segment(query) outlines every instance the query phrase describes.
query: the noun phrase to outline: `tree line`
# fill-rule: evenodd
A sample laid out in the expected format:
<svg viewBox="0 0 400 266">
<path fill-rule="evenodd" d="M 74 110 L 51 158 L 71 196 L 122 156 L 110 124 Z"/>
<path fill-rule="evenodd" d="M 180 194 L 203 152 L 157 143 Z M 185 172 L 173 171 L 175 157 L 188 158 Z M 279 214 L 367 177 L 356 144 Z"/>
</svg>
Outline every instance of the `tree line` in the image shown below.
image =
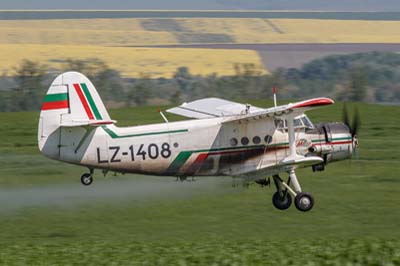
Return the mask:
<svg viewBox="0 0 400 266">
<path fill-rule="evenodd" d="M 61 72 L 73 70 L 85 74 L 94 84 L 108 107 L 124 107 L 148 105 L 160 105 L 175 104 L 205 97 L 217 97 L 239 101 L 264 98 L 270 98 L 272 94 L 271 88 L 275 86 L 279 91 L 279 97 L 284 99 L 320 96 L 328 96 L 339 100 L 377 102 L 400 102 L 400 55 L 394 53 L 372 52 L 346 55 L 335 55 L 311 61 L 300 68 L 280 68 L 270 74 L 261 74 L 253 64 L 234 64 L 235 75 L 229 76 L 219 76 L 215 74 L 204 76 L 192 75 L 188 67 L 179 67 L 171 78 L 154 78 L 145 74 L 141 74 L 136 78 L 122 77 L 120 73 L 103 62 L 97 59 L 81 60 L 67 60 L 61 69 L 53 69 L 49 72 L 45 65 L 28 60 L 24 60 L 14 68 L 12 76 L 0 76 L 0 111 L 18 111 L 39 110 L 42 101 L 52 80 Z"/>
</svg>

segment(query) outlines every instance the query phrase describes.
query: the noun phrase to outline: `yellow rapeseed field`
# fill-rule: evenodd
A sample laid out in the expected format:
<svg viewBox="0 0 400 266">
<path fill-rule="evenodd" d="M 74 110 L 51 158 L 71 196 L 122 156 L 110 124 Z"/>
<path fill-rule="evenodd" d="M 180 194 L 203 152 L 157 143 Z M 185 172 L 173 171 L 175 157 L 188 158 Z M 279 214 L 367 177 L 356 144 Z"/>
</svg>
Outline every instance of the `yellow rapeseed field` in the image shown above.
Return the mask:
<svg viewBox="0 0 400 266">
<path fill-rule="evenodd" d="M 9 44 L 49 44 L 72 45 L 90 45 L 113 46 L 138 45 L 161 44 L 176 44 L 178 43 L 173 33 L 162 31 L 147 31 L 142 28 L 138 19 L 70 19 L 66 20 L 9 20 L 0 20 L 0 43 Z"/>
<path fill-rule="evenodd" d="M 400 21 L 377 21 L 343 20 L 291 19 L 231 18 L 168 18 L 162 19 L 132 18 L 130 19 L 80 19 L 58 20 L 30 20 L 0 21 L 0 43 L 7 44 L 51 44 L 70 45 L 135 46 L 178 44 L 182 42 L 182 35 L 185 35 L 185 43 L 196 43 L 199 39 L 195 35 L 202 35 L 201 42 L 216 42 L 211 38 L 207 41 L 206 34 L 218 34 L 228 36 L 233 43 L 377 43 L 400 43 Z M 154 25 L 147 28 L 143 25 Z"/>
<path fill-rule="evenodd" d="M 400 43 L 400 21 L 323 20 L 311 19 L 271 19 L 249 18 L 163 18 L 158 19 L 146 18 L 128 19 L 79 19 L 57 20 L 0 20 L 0 71 L 9 71 L 23 59 L 39 60 L 51 66 L 60 67 L 60 60 L 96 58 L 103 60 L 111 67 L 116 69 L 126 76 L 137 76 L 141 72 L 150 74 L 154 77 L 170 77 L 177 67 L 186 66 L 195 74 L 209 74 L 215 72 L 221 75 L 229 75 L 234 73 L 232 65 L 236 63 L 252 63 L 265 72 L 258 54 L 254 51 L 246 50 L 147 48 L 134 48 L 128 46 L 149 46 L 198 43 L 211 43 L 221 41 L 231 43 Z"/>
<path fill-rule="evenodd" d="M 195 32 L 228 34 L 233 39 L 235 43 L 400 43 L 400 21 L 373 21 L 351 20 L 329 20 L 307 19 L 282 19 L 238 18 L 196 18 L 192 19 L 176 19 L 183 27 Z"/>
<path fill-rule="evenodd" d="M 11 44 L 0 44 L 0 71 L 5 72 L 11 76 L 12 70 L 22 59 L 28 59 L 42 63 L 54 68 L 61 69 L 63 60 L 72 59 L 78 59 L 82 60 L 96 58 L 104 61 L 112 68 L 120 71 L 124 76 L 135 77 L 139 76 L 141 73 L 150 75 L 152 77 L 171 77 L 178 67 L 187 66 L 192 74 L 201 75 L 205 75 L 216 73 L 219 75 L 230 75 L 234 74 L 233 64 L 238 63 L 253 63 L 261 73 L 266 73 L 259 56 L 256 51 L 246 50 L 211 49 L 171 48 L 149 48 L 109 47 L 78 45 L 53 45 Z"/>
<path fill-rule="evenodd" d="M 371 21 L 349 20 L 318 20 L 296 19 L 271 19 L 270 21 L 280 29 L 284 33 L 279 35 L 277 42 L 300 43 L 400 43 L 400 21 Z"/>
</svg>

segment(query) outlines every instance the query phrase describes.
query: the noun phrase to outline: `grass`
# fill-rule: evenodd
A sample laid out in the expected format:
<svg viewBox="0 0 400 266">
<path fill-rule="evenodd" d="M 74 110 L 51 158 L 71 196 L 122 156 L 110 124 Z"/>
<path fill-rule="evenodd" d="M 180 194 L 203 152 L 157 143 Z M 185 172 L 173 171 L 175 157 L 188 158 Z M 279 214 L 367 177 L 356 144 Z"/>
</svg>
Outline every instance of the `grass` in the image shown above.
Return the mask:
<svg viewBox="0 0 400 266">
<path fill-rule="evenodd" d="M 314 194 L 316 201 L 315 209 L 308 213 L 300 213 L 293 207 L 285 212 L 275 210 L 271 205 L 271 197 L 273 190 L 252 185 L 248 188 L 232 188 L 230 178 L 200 178 L 195 182 L 175 183 L 172 178 L 146 177 L 131 175 L 103 178 L 97 171 L 95 183 L 89 188 L 83 188 L 78 181 L 83 169 L 49 160 L 38 154 L 36 146 L 36 133 L 37 113 L 0 113 L 0 122 L 3 126 L 0 135 L 2 142 L 0 149 L 0 229 L 0 264 L 9 265 L 182 265 L 356 265 L 398 265 L 400 261 L 400 231 L 398 227 L 400 216 L 398 205 L 400 198 L 399 177 L 400 141 L 397 136 L 400 129 L 398 122 L 400 107 L 359 104 L 363 125 L 360 135 L 359 159 L 330 164 L 324 172 L 312 173 L 310 169 L 304 169 L 298 172 L 303 189 Z M 160 122 L 161 118 L 154 107 L 110 110 L 111 117 L 123 125 Z M 339 121 L 341 117 L 341 103 L 309 113 L 313 121 Z M 271 102 L 255 101 L 256 105 L 263 106 Z"/>
</svg>

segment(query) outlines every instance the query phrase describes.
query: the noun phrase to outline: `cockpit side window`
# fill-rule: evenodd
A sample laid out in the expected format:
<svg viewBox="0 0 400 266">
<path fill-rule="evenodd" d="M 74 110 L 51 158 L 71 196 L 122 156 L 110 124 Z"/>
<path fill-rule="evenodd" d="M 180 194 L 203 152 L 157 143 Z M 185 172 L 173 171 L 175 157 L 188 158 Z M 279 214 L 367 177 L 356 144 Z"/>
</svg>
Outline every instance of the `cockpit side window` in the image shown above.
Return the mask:
<svg viewBox="0 0 400 266">
<path fill-rule="evenodd" d="M 307 116 L 304 116 L 301 118 L 305 126 L 305 127 L 310 129 L 314 128 L 314 126 Z"/>
<path fill-rule="evenodd" d="M 294 126 L 295 128 L 302 127 L 303 127 L 303 124 L 301 119 L 299 118 L 295 119 L 294 120 Z"/>
<path fill-rule="evenodd" d="M 314 127 L 312 123 L 305 114 L 294 119 L 294 127 L 297 128 L 305 128 L 310 129 L 314 128 Z M 279 119 L 275 119 L 275 125 L 277 129 L 287 129 L 287 120 Z"/>
<path fill-rule="evenodd" d="M 276 128 L 281 129 L 285 127 L 284 122 L 282 119 L 275 119 L 275 124 Z"/>
</svg>

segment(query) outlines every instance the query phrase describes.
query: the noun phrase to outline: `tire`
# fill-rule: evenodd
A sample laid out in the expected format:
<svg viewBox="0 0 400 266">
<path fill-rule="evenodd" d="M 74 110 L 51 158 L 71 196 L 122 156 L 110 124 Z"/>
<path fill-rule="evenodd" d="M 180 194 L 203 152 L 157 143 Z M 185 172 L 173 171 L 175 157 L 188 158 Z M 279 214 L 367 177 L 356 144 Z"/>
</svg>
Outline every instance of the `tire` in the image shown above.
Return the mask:
<svg viewBox="0 0 400 266">
<path fill-rule="evenodd" d="M 314 204 L 314 199 L 312 195 L 308 193 L 304 193 L 302 192 L 297 194 L 294 201 L 295 203 L 296 208 L 300 211 L 305 212 L 309 211 L 313 208 Z"/>
<path fill-rule="evenodd" d="M 90 175 L 92 174 L 86 173 L 82 175 L 81 178 L 81 183 L 86 186 L 87 186 L 91 185 L 93 181 L 93 177 Z"/>
<path fill-rule="evenodd" d="M 280 210 L 284 210 L 288 209 L 291 205 L 292 201 L 291 195 L 288 193 L 287 192 L 285 198 L 281 198 L 281 196 L 279 192 L 275 192 L 273 195 L 272 200 L 272 204 L 273 202 L 274 207 Z"/>
</svg>

